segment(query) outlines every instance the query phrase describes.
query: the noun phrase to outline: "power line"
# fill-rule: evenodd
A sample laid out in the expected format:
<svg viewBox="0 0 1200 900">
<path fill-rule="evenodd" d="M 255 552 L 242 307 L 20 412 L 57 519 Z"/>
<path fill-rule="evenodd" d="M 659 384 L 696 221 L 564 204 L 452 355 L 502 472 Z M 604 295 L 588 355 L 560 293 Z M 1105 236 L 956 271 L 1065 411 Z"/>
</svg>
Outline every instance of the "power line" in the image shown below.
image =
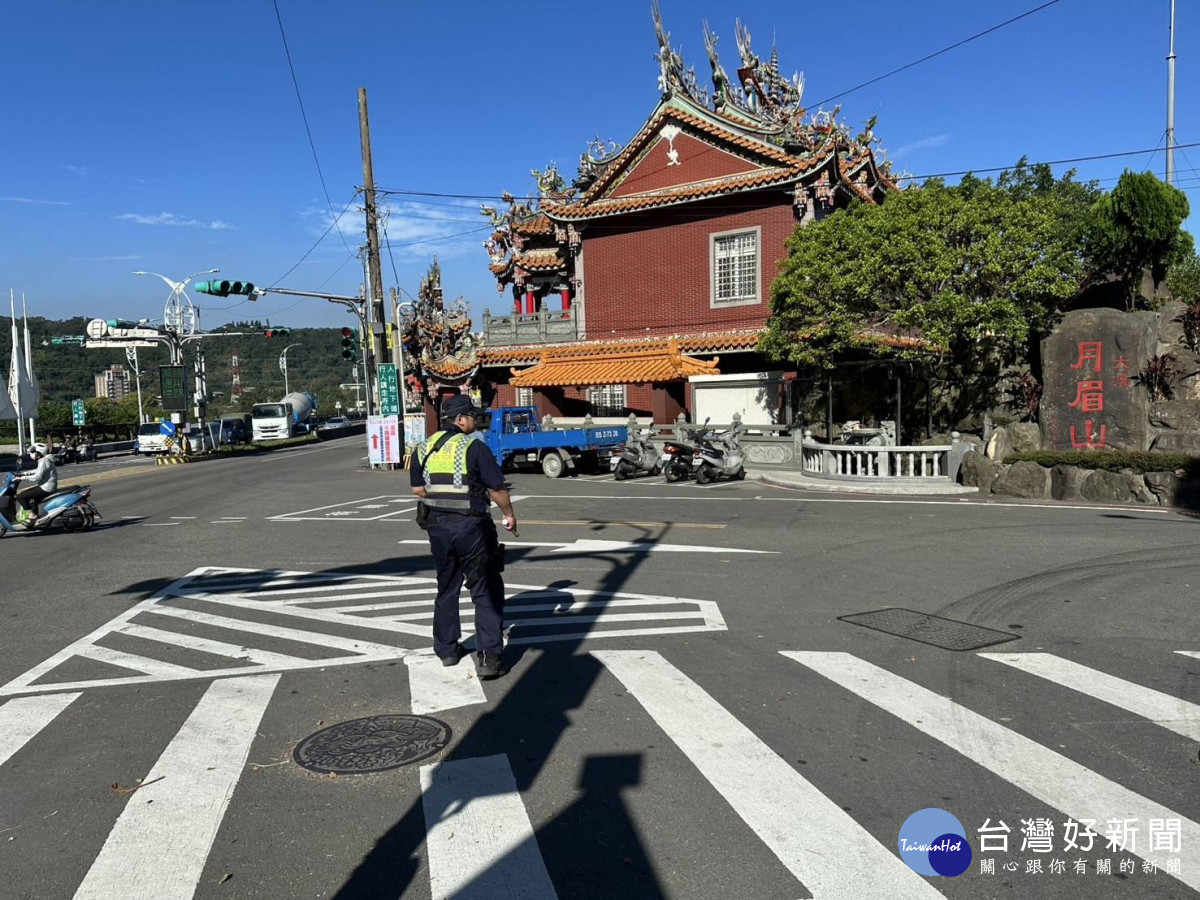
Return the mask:
<svg viewBox="0 0 1200 900">
<path fill-rule="evenodd" d="M 298 83 L 277 0 L 272 0 L 288 65 L 308 140 L 321 185 L 330 213 L 334 214 L 332 204 L 321 167 Z M 348 253 L 352 254 L 344 236 L 339 231 L 339 235 Z"/>
<path fill-rule="evenodd" d="M 1085 162 L 1133 156 L 1156 152 L 1157 148 L 1134 150 L 1087 156 L 1044 161 L 1026 164 L 1028 168 L 1037 165 L 1060 165 L 1081 162 Z M 971 174 L 997 172 L 1009 170 L 1014 166 L 1004 166 L 1000 167 L 977 168 L 960 171 L 908 176 L 914 179 L 925 179 L 939 177 L 950 177 Z M 1200 141 L 1186 144 L 1173 144 L 1174 149 L 1182 149 L 1200 146 Z"/>
<path fill-rule="evenodd" d="M 1050 0 L 1019 15 L 956 42 L 950 45 L 855 86 L 826 98 L 813 105 L 819 108 L 829 102 L 895 75 L 921 64 L 1019 21 L 1058 3 L 1061 0 Z"/>
<path fill-rule="evenodd" d="M 325 231 L 301 257 L 296 263 L 280 276 L 271 282 L 272 287 L 277 285 L 301 264 L 308 257 L 336 226 L 359 194 L 359 190 L 356 190 L 341 212 L 333 216 L 329 226 Z M 343 244 L 346 241 L 343 235 Z M 348 258 L 353 258 L 353 253 Z"/>
</svg>

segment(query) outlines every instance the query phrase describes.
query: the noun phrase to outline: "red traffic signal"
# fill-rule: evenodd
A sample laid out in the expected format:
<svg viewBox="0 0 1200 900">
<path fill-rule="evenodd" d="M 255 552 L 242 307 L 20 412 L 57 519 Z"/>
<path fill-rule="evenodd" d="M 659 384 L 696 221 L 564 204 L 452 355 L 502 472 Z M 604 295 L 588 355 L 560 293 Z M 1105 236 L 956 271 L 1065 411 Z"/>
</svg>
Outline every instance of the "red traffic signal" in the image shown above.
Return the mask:
<svg viewBox="0 0 1200 900">
<path fill-rule="evenodd" d="M 348 327 L 343 327 L 341 330 L 341 334 L 343 338 L 353 338 L 354 333 L 352 329 Z"/>
</svg>

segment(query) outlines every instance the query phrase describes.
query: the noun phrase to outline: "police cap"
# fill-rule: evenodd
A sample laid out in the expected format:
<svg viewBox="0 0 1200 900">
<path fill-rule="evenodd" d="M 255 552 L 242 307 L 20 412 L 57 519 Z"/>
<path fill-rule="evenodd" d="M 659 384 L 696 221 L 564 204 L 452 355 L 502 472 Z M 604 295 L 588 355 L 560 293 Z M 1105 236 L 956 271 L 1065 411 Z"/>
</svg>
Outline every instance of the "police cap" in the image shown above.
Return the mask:
<svg viewBox="0 0 1200 900">
<path fill-rule="evenodd" d="M 452 396 L 443 401 L 441 409 L 442 418 L 446 420 L 452 420 L 460 416 L 472 416 L 478 414 L 481 410 L 474 406 L 469 396 L 459 394 Z"/>
</svg>

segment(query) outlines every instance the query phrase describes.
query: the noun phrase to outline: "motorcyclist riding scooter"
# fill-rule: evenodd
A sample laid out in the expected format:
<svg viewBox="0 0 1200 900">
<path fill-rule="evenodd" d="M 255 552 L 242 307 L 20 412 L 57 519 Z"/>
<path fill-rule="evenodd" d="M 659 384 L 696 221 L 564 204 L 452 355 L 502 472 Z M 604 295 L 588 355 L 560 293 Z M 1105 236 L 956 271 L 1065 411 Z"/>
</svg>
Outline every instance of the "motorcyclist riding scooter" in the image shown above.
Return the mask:
<svg viewBox="0 0 1200 900">
<path fill-rule="evenodd" d="M 37 467 L 31 471 L 22 473 L 18 476 L 18 481 L 32 485 L 16 493 L 15 501 L 34 516 L 38 516 L 38 504 L 58 490 L 58 474 L 54 461 L 45 444 L 36 442 L 30 449 L 30 454 Z"/>
</svg>

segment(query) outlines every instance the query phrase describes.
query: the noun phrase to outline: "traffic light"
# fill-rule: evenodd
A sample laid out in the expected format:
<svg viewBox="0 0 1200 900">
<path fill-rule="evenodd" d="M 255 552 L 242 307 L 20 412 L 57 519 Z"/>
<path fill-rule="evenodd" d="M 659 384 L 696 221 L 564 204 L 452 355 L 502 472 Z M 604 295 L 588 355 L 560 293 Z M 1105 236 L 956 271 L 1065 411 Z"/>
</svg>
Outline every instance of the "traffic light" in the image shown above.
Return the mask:
<svg viewBox="0 0 1200 900">
<path fill-rule="evenodd" d="M 285 327 L 282 328 L 278 327 L 264 329 L 263 333 L 266 338 L 288 336 L 290 333 L 290 329 Z"/>
<path fill-rule="evenodd" d="M 263 293 L 256 289 L 254 284 L 249 282 L 221 280 L 196 282 L 193 289 L 198 293 L 207 294 L 220 297 L 226 297 L 232 294 L 254 296 Z"/>
<path fill-rule="evenodd" d="M 341 342 L 342 350 L 342 359 L 353 362 L 357 362 L 357 357 L 356 344 L 354 332 L 350 327 L 342 327 L 341 332 L 342 338 Z"/>
</svg>

